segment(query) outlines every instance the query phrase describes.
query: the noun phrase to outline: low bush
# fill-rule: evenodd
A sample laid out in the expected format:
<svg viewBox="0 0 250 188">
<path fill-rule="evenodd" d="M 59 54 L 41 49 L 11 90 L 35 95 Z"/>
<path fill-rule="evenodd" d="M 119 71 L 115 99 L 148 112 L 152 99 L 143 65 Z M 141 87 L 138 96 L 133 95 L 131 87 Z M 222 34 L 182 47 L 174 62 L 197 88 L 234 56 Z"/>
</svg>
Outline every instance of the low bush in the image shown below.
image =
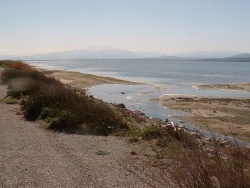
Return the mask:
<svg viewBox="0 0 250 188">
<path fill-rule="evenodd" d="M 159 127 L 159 126 L 154 125 L 151 125 L 147 126 L 141 130 L 141 135 L 143 139 L 152 139 L 160 136 L 161 135 L 161 131 Z"/>
<path fill-rule="evenodd" d="M 24 117 L 29 120 L 44 119 L 48 124 L 48 128 L 57 131 L 70 131 L 80 129 L 83 124 L 87 130 L 95 134 L 107 135 L 115 131 L 122 129 L 127 129 L 128 127 L 121 117 L 116 115 L 115 111 L 104 102 L 88 97 L 84 94 L 80 95 L 70 89 L 66 88 L 63 84 L 53 78 L 50 78 L 37 71 L 33 70 L 21 62 L 17 62 L 17 65 L 13 62 L 8 61 L 7 64 L 12 70 L 7 69 L 2 76 L 8 82 L 10 91 L 9 94 L 13 97 L 22 97 L 22 101 L 21 104 L 24 111 Z"/>
</svg>

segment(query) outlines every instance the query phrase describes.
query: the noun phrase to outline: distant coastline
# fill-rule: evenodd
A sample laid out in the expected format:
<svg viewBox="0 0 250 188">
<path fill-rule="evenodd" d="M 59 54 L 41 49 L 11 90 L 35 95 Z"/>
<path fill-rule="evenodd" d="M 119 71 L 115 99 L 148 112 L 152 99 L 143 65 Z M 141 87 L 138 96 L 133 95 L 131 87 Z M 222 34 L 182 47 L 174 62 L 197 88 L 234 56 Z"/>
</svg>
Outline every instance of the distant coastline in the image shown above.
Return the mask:
<svg viewBox="0 0 250 188">
<path fill-rule="evenodd" d="M 0 55 L 0 59 L 4 60 L 4 59 L 29 60 L 65 60 L 88 59 L 162 59 L 171 60 L 196 61 L 200 60 L 205 61 L 219 61 L 242 62 L 250 62 L 250 53 L 223 52 L 195 52 L 183 53 L 172 55 L 167 55 L 163 53 L 146 51 L 131 51 L 122 49 L 112 48 L 102 48 L 96 49 L 86 48 L 84 49 L 75 49 L 66 51 L 56 52 L 52 52 L 40 54 L 28 55 L 25 56 L 21 55 Z"/>
</svg>

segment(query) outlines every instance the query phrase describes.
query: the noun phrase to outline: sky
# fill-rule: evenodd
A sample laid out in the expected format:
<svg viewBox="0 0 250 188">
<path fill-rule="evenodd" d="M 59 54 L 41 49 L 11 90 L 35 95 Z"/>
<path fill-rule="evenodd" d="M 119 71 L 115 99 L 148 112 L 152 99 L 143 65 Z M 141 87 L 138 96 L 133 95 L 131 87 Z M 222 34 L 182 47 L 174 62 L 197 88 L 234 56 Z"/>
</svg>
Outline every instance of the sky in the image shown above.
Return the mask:
<svg viewBox="0 0 250 188">
<path fill-rule="evenodd" d="M 133 51 L 148 51 L 159 52 L 167 54 L 173 54 L 197 51 L 223 51 L 250 52 L 250 0 L 0 0 L 0 55 L 27 55 L 93 47 L 106 46 Z"/>
</svg>

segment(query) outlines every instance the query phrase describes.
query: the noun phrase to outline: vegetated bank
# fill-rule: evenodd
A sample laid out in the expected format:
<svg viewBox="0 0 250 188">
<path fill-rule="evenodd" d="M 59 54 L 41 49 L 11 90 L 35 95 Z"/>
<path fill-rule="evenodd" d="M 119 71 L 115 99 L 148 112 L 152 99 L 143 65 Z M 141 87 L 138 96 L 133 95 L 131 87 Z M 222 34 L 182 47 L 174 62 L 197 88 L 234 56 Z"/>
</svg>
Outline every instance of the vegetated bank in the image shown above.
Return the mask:
<svg viewBox="0 0 250 188">
<path fill-rule="evenodd" d="M 47 77 L 41 73 L 31 68 L 30 66 L 19 61 L 4 61 L 5 71 L 2 74 L 2 78 L 3 82 L 7 82 L 9 87 L 9 96 L 19 99 L 24 113 L 24 117 L 28 120 L 32 120 L 43 119 L 48 125 L 48 129 L 59 131 L 72 132 L 82 131 L 89 132 L 96 134 L 106 135 L 118 130 L 128 129 L 128 125 L 120 118 L 118 112 L 114 110 L 109 106 L 101 101 L 94 99 L 91 97 L 86 96 L 85 92 L 76 92 L 68 88 L 57 80 L 51 77 Z"/>
<path fill-rule="evenodd" d="M 113 134 L 127 136 L 130 143 L 148 143 L 152 152 L 149 154 L 145 154 L 145 161 L 152 169 L 145 178 L 140 178 L 144 181 L 148 181 L 152 179 L 167 187 L 250 187 L 250 165 L 249 149 L 226 143 L 217 142 L 215 139 L 208 139 L 202 138 L 198 135 L 193 136 L 184 130 L 167 123 L 149 119 L 139 113 L 129 111 L 122 105 L 110 105 L 86 95 L 85 91 L 76 90 L 64 85 L 54 78 L 48 77 L 41 73 L 33 69 L 28 65 L 20 61 L 0 61 L 0 65 L 5 69 L 1 76 L 2 81 L 8 84 L 9 88 L 9 97 L 14 100 L 20 102 L 24 116 L 28 120 L 35 120 L 39 119 L 44 120 L 47 124 L 47 128 L 56 131 L 72 133 L 84 133 L 104 135 Z M 126 167 L 130 171 L 136 174 L 137 169 L 133 169 Z"/>
</svg>

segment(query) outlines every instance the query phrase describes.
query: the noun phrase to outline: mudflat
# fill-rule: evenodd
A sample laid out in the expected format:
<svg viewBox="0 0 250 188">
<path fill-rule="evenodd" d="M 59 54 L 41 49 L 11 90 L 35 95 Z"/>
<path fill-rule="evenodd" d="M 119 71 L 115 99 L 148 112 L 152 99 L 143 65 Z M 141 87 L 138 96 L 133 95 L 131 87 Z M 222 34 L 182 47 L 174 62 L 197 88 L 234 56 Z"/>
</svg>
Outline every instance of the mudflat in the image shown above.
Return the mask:
<svg viewBox="0 0 250 188">
<path fill-rule="evenodd" d="M 181 119 L 182 119 L 189 123 L 206 130 L 210 129 L 214 132 L 227 135 L 232 135 L 239 139 L 250 143 L 250 99 L 217 98 L 202 97 L 194 96 L 179 96 L 165 95 L 158 100 L 165 106 L 171 109 L 176 109 L 185 111 L 190 112 L 193 116 L 175 117 Z"/>
</svg>

